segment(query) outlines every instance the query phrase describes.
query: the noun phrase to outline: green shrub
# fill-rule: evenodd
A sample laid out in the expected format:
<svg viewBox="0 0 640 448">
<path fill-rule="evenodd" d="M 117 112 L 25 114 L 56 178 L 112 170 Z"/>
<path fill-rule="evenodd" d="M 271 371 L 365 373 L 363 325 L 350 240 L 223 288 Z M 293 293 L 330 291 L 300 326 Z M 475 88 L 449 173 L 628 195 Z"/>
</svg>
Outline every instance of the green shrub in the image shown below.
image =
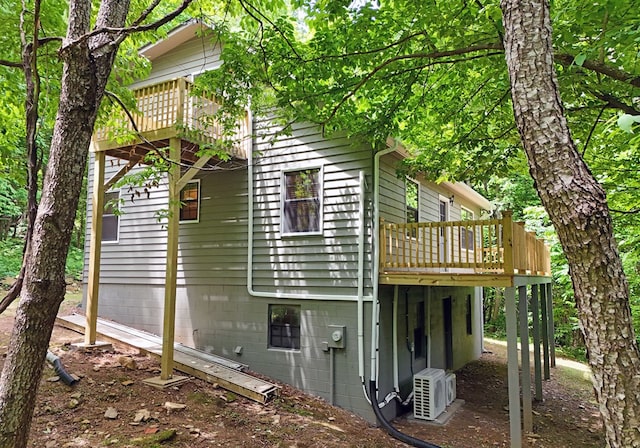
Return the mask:
<svg viewBox="0 0 640 448">
<path fill-rule="evenodd" d="M 12 278 L 18 275 L 22 264 L 22 255 L 24 240 L 16 238 L 9 238 L 4 240 L 0 240 L 0 279 L 4 279 L 8 277 Z M 81 281 L 84 261 L 84 256 L 82 248 L 70 247 L 67 259 L 65 276 L 74 278 Z"/>
<path fill-rule="evenodd" d="M 14 238 L 9 238 L 4 240 L 0 240 L 0 279 L 4 279 L 8 277 L 14 277 L 19 273 L 22 263 L 22 254 L 24 241 L 22 239 Z"/>
</svg>

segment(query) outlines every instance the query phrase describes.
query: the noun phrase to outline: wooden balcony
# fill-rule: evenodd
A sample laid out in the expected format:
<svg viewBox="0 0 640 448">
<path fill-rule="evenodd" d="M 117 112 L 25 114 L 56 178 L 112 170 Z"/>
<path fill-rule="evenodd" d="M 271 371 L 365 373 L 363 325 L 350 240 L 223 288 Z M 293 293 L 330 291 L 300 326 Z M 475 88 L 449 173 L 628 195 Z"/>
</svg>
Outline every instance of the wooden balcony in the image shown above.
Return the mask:
<svg viewBox="0 0 640 448">
<path fill-rule="evenodd" d="M 180 78 L 140 88 L 133 91 L 136 101 L 136 111 L 132 111 L 130 118 L 121 108 L 114 108 L 114 113 L 105 126 L 96 130 L 94 136 L 94 151 L 106 151 L 108 155 L 129 160 L 142 157 L 149 151 L 151 146 L 166 147 L 170 138 L 179 138 L 182 142 L 182 159 L 194 163 L 198 158 L 196 154 L 204 145 L 216 145 L 223 139 L 234 141 L 228 152 L 233 158 L 245 160 L 251 148 L 251 131 L 248 113 L 238 124 L 232 135 L 225 134 L 221 124 L 214 119 L 214 114 L 219 110 L 219 105 L 213 97 L 199 96 L 192 96 L 193 85 L 185 79 Z"/>
<path fill-rule="evenodd" d="M 445 222 L 395 223 L 381 222 L 380 273 L 379 280 L 381 284 L 491 286 L 513 286 L 517 283 L 535 282 L 538 277 L 551 277 L 550 252 L 544 241 L 536 237 L 535 233 L 525 231 L 523 223 L 513 222 L 511 212 L 504 212 L 501 219 L 474 220 Z"/>
</svg>

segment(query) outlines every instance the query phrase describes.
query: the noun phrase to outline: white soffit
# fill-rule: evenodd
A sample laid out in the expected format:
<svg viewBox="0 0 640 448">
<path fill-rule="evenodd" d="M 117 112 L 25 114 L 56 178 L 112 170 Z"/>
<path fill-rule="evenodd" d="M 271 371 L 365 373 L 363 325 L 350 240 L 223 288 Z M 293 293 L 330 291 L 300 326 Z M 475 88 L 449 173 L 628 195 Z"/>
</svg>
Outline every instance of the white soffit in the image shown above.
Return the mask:
<svg viewBox="0 0 640 448">
<path fill-rule="evenodd" d="M 209 29 L 211 28 L 197 20 L 190 20 L 180 25 L 169 32 L 165 38 L 155 43 L 149 44 L 140 49 L 140 55 L 144 56 L 151 61 L 198 35 L 201 30 Z"/>
</svg>

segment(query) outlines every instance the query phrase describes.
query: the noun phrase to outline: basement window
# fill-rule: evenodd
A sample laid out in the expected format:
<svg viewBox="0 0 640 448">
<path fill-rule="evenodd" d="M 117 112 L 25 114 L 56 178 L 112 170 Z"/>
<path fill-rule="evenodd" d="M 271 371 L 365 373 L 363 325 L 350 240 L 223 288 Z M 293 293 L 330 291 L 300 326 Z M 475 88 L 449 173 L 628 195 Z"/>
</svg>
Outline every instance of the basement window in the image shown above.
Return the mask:
<svg viewBox="0 0 640 448">
<path fill-rule="evenodd" d="M 104 194 L 104 207 L 102 219 L 102 235 L 101 240 L 104 242 L 118 242 L 119 238 L 119 215 L 118 210 L 120 195 L 118 190 L 113 192 L 108 192 Z"/>
<path fill-rule="evenodd" d="M 279 348 L 296 350 L 300 350 L 300 306 L 290 305 L 269 305 L 269 348 Z"/>
</svg>

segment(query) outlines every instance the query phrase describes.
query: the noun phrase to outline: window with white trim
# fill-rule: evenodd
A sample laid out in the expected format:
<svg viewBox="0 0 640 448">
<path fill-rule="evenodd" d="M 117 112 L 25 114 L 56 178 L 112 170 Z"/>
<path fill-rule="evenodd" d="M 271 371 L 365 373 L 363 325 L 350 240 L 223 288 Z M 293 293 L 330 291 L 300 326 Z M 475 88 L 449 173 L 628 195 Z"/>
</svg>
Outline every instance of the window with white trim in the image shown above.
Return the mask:
<svg viewBox="0 0 640 448">
<path fill-rule="evenodd" d="M 300 305 L 277 305 L 273 304 L 269 306 L 269 348 L 279 348 L 296 350 L 300 349 Z"/>
<path fill-rule="evenodd" d="M 460 230 L 461 246 L 462 248 L 470 251 L 474 251 L 474 232 L 473 227 L 467 227 L 461 226 Z M 474 220 L 474 212 L 464 207 L 461 207 L 461 221 L 467 221 Z"/>
<path fill-rule="evenodd" d="M 281 206 L 281 233 L 285 235 L 308 234 L 319 234 L 322 230 L 322 185 L 320 168 L 312 168 L 303 170 L 283 172 L 282 177 Z"/>
<path fill-rule="evenodd" d="M 200 200 L 200 180 L 199 179 L 188 182 L 180 192 L 180 222 L 199 222 Z"/>
<path fill-rule="evenodd" d="M 419 222 L 419 184 L 415 181 L 406 177 L 405 182 L 405 195 L 406 217 L 406 223 L 414 223 Z"/>
<path fill-rule="evenodd" d="M 104 193 L 104 207 L 102 219 L 102 232 L 101 241 L 106 242 L 117 242 L 119 239 L 119 215 L 117 211 L 119 203 L 120 195 L 120 191 L 114 191 Z"/>
</svg>

